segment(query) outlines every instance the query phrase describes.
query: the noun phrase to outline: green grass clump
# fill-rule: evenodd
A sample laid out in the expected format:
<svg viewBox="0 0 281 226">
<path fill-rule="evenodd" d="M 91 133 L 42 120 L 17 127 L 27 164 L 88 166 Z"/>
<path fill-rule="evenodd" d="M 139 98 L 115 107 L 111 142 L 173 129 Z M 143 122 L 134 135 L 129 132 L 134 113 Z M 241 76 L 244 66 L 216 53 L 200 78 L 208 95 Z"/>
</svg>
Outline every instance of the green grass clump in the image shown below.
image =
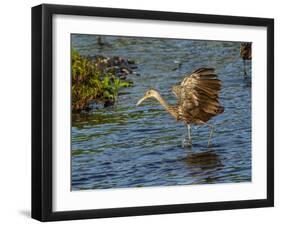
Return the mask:
<svg viewBox="0 0 281 226">
<path fill-rule="evenodd" d="M 107 66 L 107 61 L 105 58 L 99 57 L 92 61 L 90 58 L 80 55 L 76 50 L 72 50 L 72 111 L 89 110 L 89 104 L 94 101 L 101 103 L 115 103 L 118 97 L 118 92 L 121 87 L 128 87 L 132 84 L 126 81 L 122 81 L 111 72 L 106 70 Z"/>
</svg>

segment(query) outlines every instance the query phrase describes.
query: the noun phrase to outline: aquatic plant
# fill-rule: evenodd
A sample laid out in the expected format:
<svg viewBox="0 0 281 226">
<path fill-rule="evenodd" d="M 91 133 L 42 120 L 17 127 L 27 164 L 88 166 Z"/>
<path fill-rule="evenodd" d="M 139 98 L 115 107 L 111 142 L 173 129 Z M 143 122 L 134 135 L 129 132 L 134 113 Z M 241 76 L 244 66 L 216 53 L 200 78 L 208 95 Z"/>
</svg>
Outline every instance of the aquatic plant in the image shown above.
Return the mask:
<svg viewBox="0 0 281 226">
<path fill-rule="evenodd" d="M 83 56 L 79 54 L 76 50 L 72 50 L 72 111 L 89 110 L 89 105 L 94 101 L 100 103 L 102 103 L 106 106 L 111 105 L 115 103 L 118 97 L 118 93 L 120 88 L 125 87 L 129 87 L 132 83 L 128 81 L 122 81 L 115 75 L 113 71 L 107 70 L 107 64 L 108 60 L 104 57 L 98 57 L 93 60 L 88 57 Z"/>
</svg>

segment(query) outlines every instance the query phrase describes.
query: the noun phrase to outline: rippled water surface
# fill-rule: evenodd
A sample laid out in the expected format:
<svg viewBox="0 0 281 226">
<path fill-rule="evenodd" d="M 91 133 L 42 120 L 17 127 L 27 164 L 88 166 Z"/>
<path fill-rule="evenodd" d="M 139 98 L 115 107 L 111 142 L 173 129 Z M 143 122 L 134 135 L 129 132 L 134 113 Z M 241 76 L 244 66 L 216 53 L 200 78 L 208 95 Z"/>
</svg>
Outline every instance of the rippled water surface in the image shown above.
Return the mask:
<svg viewBox="0 0 281 226">
<path fill-rule="evenodd" d="M 129 75 L 128 79 L 134 80 L 134 87 L 123 89 L 117 104 L 112 107 L 94 109 L 88 113 L 72 115 L 72 190 L 172 185 L 192 184 L 247 182 L 251 181 L 251 62 L 247 62 L 248 79 L 243 77 L 243 62 L 239 55 L 240 42 L 232 42 L 159 39 L 143 38 L 105 37 L 106 45 L 101 48 L 97 45 L 96 36 L 92 35 L 72 35 L 72 46 L 82 54 L 93 56 L 99 54 L 107 56 L 119 56 L 136 60 L 140 76 Z M 193 148 L 185 148 L 181 146 L 183 138 L 187 135 L 187 129 L 182 122 L 176 123 L 174 118 L 167 113 L 155 100 L 146 101 L 139 107 L 134 106 L 147 89 L 152 87 L 158 89 L 167 102 L 175 104 L 176 100 L 171 91 L 171 87 L 182 80 L 185 74 L 190 72 L 200 67 L 214 67 L 223 84 L 220 101 L 225 108 L 225 112 L 208 122 L 216 126 L 211 147 L 207 147 L 209 128 L 205 126 L 192 127 Z M 181 67 L 177 69 L 178 61 L 182 63 Z"/>
</svg>

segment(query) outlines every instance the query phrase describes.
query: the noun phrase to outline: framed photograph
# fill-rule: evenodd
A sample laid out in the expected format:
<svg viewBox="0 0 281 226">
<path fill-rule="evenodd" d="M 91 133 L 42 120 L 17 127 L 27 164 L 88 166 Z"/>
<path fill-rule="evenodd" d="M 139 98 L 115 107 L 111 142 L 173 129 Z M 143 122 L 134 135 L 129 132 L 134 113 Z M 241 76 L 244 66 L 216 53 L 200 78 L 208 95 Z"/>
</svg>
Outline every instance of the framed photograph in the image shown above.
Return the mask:
<svg viewBox="0 0 281 226">
<path fill-rule="evenodd" d="M 32 217 L 41 221 L 47 221 L 187 212 L 264 207 L 274 206 L 274 19 L 136 10 L 43 4 L 32 8 Z"/>
</svg>

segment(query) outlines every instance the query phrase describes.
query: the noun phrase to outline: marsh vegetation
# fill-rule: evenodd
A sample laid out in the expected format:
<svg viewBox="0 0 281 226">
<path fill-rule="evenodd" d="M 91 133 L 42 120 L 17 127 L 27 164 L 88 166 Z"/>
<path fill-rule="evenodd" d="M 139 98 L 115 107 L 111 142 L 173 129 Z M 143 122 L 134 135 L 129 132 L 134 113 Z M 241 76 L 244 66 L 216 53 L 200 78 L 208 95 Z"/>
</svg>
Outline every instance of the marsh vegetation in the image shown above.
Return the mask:
<svg viewBox="0 0 281 226">
<path fill-rule="evenodd" d="M 101 103 L 105 106 L 112 105 L 117 101 L 120 88 L 129 87 L 133 85 L 132 81 L 125 81 L 126 77 L 119 73 L 118 60 L 126 62 L 123 58 L 115 60 L 116 57 L 112 59 L 101 56 L 95 56 L 94 58 L 88 57 L 82 55 L 77 51 L 73 49 L 72 52 L 72 108 L 72 112 L 79 112 L 83 110 L 90 110 L 90 104 L 94 102 L 97 103 Z M 118 64 L 112 67 L 113 63 Z M 124 71 L 124 68 L 119 69 Z"/>
</svg>

